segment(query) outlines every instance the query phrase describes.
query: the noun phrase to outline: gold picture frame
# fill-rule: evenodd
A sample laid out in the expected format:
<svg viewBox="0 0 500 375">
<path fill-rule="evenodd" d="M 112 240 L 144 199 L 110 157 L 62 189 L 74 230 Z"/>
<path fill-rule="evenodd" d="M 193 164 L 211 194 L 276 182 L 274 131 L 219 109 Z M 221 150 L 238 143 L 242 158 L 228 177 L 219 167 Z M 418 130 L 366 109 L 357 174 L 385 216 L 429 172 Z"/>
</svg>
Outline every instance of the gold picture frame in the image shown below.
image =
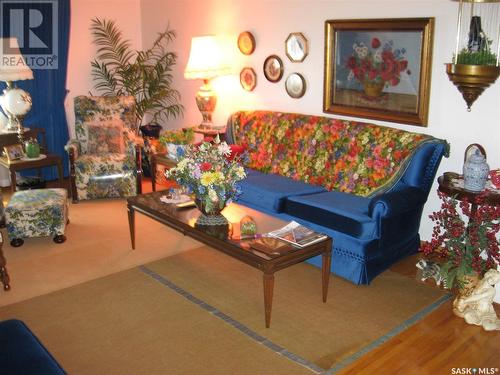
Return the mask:
<svg viewBox="0 0 500 375">
<path fill-rule="evenodd" d="M 296 99 L 300 98 L 305 95 L 306 89 L 306 82 L 303 76 L 299 73 L 294 73 L 290 74 L 287 78 L 285 82 L 285 86 L 287 94 L 292 98 Z"/>
<path fill-rule="evenodd" d="M 254 51 L 256 46 L 255 39 L 253 35 L 250 31 L 245 31 L 241 33 L 240 33 L 237 40 L 237 44 L 239 49 L 242 54 L 247 55 L 251 55 Z"/>
<path fill-rule="evenodd" d="M 295 33 L 290 33 L 285 42 L 285 51 L 287 56 L 291 62 L 303 62 L 307 56 L 309 51 L 308 42 L 307 38 L 303 34 L 299 32 L 293 32 Z"/>
<path fill-rule="evenodd" d="M 324 76 L 323 111 L 329 113 L 388 121 L 427 127 L 431 76 L 434 18 L 407 18 L 405 19 L 332 20 L 325 21 L 325 53 Z"/>
<path fill-rule="evenodd" d="M 257 77 L 255 72 L 253 68 L 249 67 L 245 67 L 241 70 L 240 75 L 240 83 L 243 89 L 247 91 L 252 91 L 255 89 L 257 82 Z"/>
<path fill-rule="evenodd" d="M 263 66 L 263 71 L 265 76 L 268 81 L 275 83 L 281 80 L 284 72 L 284 68 L 282 60 L 276 55 L 269 55 L 265 60 Z"/>
<path fill-rule="evenodd" d="M 24 157 L 24 153 L 23 146 L 20 144 L 13 144 L 15 145 L 4 146 L 4 153 L 7 158 L 8 162 L 15 160 L 22 159 L 20 158 Z"/>
</svg>

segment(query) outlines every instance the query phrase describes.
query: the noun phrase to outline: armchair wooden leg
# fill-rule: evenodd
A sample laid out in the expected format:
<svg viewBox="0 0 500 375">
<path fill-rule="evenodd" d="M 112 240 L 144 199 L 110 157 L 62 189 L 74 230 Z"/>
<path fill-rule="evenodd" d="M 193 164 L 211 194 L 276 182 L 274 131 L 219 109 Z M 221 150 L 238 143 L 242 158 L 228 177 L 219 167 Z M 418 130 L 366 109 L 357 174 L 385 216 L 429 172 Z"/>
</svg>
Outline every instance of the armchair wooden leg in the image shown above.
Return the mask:
<svg viewBox="0 0 500 375">
<path fill-rule="evenodd" d="M 76 180 L 75 161 L 75 157 L 74 150 L 71 148 L 69 151 L 69 156 L 70 188 L 72 200 L 73 203 L 78 203 L 78 199 L 76 185 Z"/>
<path fill-rule="evenodd" d="M 141 153 L 142 149 L 139 145 L 136 145 L 136 164 L 137 184 L 136 188 L 137 194 L 141 194 L 142 192 L 142 157 Z"/>
</svg>

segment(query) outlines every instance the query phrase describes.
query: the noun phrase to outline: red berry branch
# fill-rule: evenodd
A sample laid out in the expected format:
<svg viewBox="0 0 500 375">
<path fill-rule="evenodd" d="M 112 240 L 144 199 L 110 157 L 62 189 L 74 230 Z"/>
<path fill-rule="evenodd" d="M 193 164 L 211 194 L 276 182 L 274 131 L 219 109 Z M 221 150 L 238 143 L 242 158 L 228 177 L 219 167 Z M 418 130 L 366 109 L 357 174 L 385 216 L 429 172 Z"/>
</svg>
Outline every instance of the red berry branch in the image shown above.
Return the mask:
<svg viewBox="0 0 500 375">
<path fill-rule="evenodd" d="M 465 199 L 459 203 L 456 199 L 438 191 L 438 195 L 442 202 L 440 210 L 429 215 L 430 219 L 435 223 L 433 228 L 431 240 L 423 243 L 420 249 L 426 256 L 434 254 L 442 258 L 444 262 L 441 268 L 442 275 L 446 280 L 446 284 L 449 289 L 455 286 L 460 287 L 460 280 L 464 276 L 476 273 L 482 276 L 488 269 L 495 268 L 500 261 L 498 234 L 500 230 L 500 206 L 494 206 L 486 204 L 485 193 L 477 195 L 471 203 Z M 476 210 L 472 210 L 472 203 L 476 206 Z"/>
</svg>

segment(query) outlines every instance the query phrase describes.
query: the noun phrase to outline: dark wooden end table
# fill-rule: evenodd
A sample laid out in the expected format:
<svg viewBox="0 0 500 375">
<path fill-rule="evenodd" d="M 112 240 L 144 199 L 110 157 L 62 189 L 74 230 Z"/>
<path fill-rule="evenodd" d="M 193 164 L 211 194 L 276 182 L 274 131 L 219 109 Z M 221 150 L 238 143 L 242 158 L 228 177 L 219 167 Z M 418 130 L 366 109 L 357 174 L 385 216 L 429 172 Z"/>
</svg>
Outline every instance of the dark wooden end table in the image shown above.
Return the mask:
<svg viewBox="0 0 500 375">
<path fill-rule="evenodd" d="M 214 138 L 218 135 L 221 142 L 226 140 L 226 127 L 222 127 L 217 129 L 206 129 L 198 126 L 193 128 L 194 133 L 202 134 L 203 136 L 203 140 L 208 140 L 206 139 Z"/>
<path fill-rule="evenodd" d="M 0 157 L 0 165 L 4 166 L 5 168 L 9 169 L 11 178 L 11 191 L 14 192 L 16 191 L 16 172 L 21 170 L 30 169 L 39 169 L 45 167 L 56 166 L 58 171 L 59 183 L 60 187 L 63 187 L 63 175 L 62 160 L 61 156 L 54 154 L 47 154 L 45 158 L 31 160 L 27 159 L 8 160 L 5 156 Z"/>
<path fill-rule="evenodd" d="M 270 327 L 274 282 L 274 273 L 318 255 L 322 255 L 322 296 L 323 302 L 327 302 L 328 287 L 331 262 L 332 240 L 329 236 L 325 240 L 300 248 L 290 247 L 290 250 L 276 255 L 271 256 L 252 250 L 249 240 L 232 240 L 229 226 L 196 226 L 196 220 L 200 214 L 197 208 L 178 209 L 175 205 L 162 203 L 159 198 L 165 193 L 161 192 L 154 192 L 149 194 L 144 194 L 133 197 L 127 199 L 128 217 L 132 248 L 135 249 L 135 211 L 143 214 L 163 224 L 230 256 L 263 272 L 263 280 L 265 319 L 266 328 Z M 260 232 L 266 232 L 284 226 L 285 222 L 271 216 L 233 203 L 225 210 L 239 213 L 244 216 L 250 214 L 256 222 Z M 233 217 L 237 215 L 227 215 Z"/>
<path fill-rule="evenodd" d="M 167 154 L 155 153 L 154 154 L 150 154 L 151 172 L 152 191 L 154 192 L 156 191 L 157 175 L 156 177 L 157 171 L 157 165 L 162 165 L 168 168 L 172 168 L 177 165 L 177 161 L 171 158 Z"/>
<path fill-rule="evenodd" d="M 500 205 L 500 189 L 488 188 L 481 192 L 475 192 L 467 190 L 463 187 L 463 176 L 461 175 L 448 172 L 448 176 L 446 173 L 438 178 L 438 189 L 445 194 L 458 200 L 466 200 L 471 203 L 471 209 L 473 213 L 477 211 L 477 205 L 475 202 L 475 198 L 481 194 L 483 195 L 484 203 L 494 206 Z M 450 175 L 453 177 L 448 177 Z"/>
</svg>

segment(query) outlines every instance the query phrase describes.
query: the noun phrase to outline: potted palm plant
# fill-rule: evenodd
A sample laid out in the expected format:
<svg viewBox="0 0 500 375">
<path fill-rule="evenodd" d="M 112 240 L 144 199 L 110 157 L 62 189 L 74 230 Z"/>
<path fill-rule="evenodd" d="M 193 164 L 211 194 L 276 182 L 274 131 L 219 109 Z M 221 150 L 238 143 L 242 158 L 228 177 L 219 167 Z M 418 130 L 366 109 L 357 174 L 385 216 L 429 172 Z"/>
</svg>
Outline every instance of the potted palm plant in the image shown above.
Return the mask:
<svg viewBox="0 0 500 375">
<path fill-rule="evenodd" d="M 142 129 L 147 132 L 152 131 L 154 135 L 159 132 L 160 128 L 150 125 L 160 121 L 165 121 L 183 115 L 183 107 L 180 102 L 180 93 L 172 87 L 172 69 L 176 62 L 177 57 L 176 53 L 168 50 L 168 45 L 176 36 L 175 31 L 168 28 L 163 32 L 159 33 L 152 46 L 148 49 L 141 51 L 134 50 L 129 40 L 125 39 L 114 21 L 96 18 L 91 22 L 91 30 L 97 50 L 96 59 L 91 62 L 92 68 L 92 74 L 95 81 L 95 87 L 101 95 L 110 96 L 130 95 L 135 97 L 136 103 L 137 122 L 139 126 L 143 125 Z M 147 119 L 150 124 L 143 124 Z"/>
</svg>

